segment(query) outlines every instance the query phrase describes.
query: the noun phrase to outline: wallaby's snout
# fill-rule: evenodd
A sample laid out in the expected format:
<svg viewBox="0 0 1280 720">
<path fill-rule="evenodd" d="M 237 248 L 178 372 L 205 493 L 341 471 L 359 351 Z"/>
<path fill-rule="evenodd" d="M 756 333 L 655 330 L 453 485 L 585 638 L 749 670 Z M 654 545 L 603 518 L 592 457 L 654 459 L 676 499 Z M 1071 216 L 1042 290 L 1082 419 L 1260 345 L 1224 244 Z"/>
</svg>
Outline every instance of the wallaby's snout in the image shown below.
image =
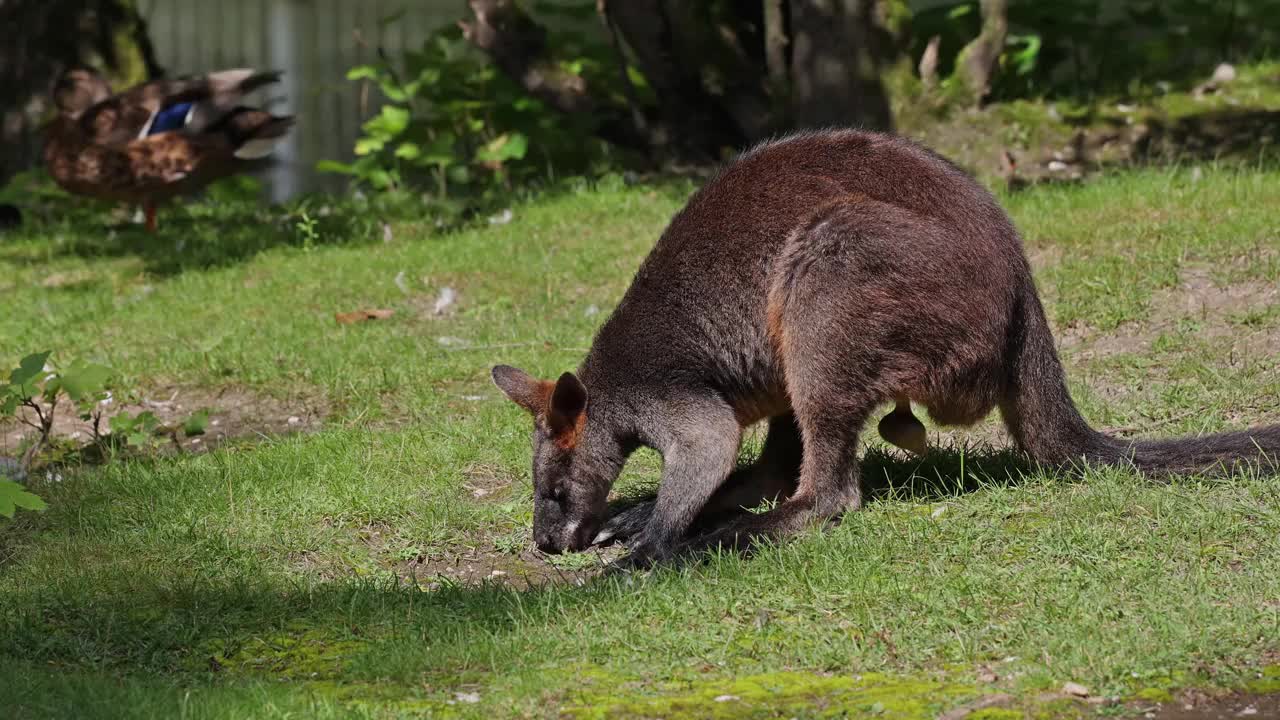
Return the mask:
<svg viewBox="0 0 1280 720">
<path fill-rule="evenodd" d="M 600 528 L 601 523 L 597 521 L 590 521 L 578 522 L 568 522 L 560 528 L 556 528 L 540 531 L 535 530 L 534 537 L 535 544 L 540 551 L 553 555 L 568 552 L 579 552 L 587 549 Z"/>
</svg>

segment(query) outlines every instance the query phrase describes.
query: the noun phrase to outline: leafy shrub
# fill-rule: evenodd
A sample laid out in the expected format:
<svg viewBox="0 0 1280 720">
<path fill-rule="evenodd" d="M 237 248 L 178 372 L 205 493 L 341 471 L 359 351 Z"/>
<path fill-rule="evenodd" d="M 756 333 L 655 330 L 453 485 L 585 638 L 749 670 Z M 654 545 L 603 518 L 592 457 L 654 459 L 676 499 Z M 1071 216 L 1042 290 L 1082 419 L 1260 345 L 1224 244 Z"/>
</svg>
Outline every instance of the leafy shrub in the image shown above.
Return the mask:
<svg viewBox="0 0 1280 720">
<path fill-rule="evenodd" d="M 320 170 L 347 174 L 374 190 L 427 188 L 441 205 L 455 211 L 499 198 L 515 186 L 603 170 L 609 161 L 610 147 L 593 136 L 595 119 L 584 115 L 564 116 L 527 94 L 463 39 L 460 29 L 450 26 L 428 35 L 420 50 L 408 52 L 396 63 L 381 53 L 381 61 L 352 68 L 346 77 L 377 86 L 386 102 L 363 126 L 352 163 L 321 161 Z M 561 66 L 598 87 L 608 87 L 613 78 L 606 63 L 609 48 L 583 34 L 561 30 L 551 42 L 559 54 L 572 58 Z"/>
<path fill-rule="evenodd" d="M 1240 60 L 1244 55 L 1273 53 L 1280 44 L 1280 26 L 1272 20 L 1280 14 L 1280 0 L 1058 0 L 1011 0 L 1008 9 L 1009 33 L 992 99 L 1043 96 L 1064 96 L 1085 98 L 1107 93 L 1136 94 L 1162 81 L 1190 85 L 1204 80 L 1218 62 Z M 952 75 L 957 53 L 979 32 L 980 16 L 978 0 L 932 4 L 912 17 L 912 57 L 919 58 L 930 38 L 940 36 L 940 77 Z"/>
<path fill-rule="evenodd" d="M 53 431 L 58 409 L 70 405 L 81 420 L 89 424 L 93 445 L 102 452 L 102 457 L 109 457 L 119 448 L 147 449 L 153 446 L 158 438 L 168 436 L 176 441 L 179 431 L 188 437 L 203 434 L 208 426 L 210 410 L 203 408 L 193 413 L 176 427 L 166 427 L 151 410 L 134 413 L 120 412 L 109 418 L 104 415 L 104 401 L 113 396 L 112 387 L 117 381 L 117 374 L 107 366 L 78 360 L 61 369 L 54 369 L 49 362 L 51 353 L 47 351 L 25 356 L 10 373 L 7 382 L 0 386 L 0 416 L 16 416 L 23 407 L 29 412 L 21 420 L 38 432 L 19 461 L 0 457 L 0 516 L 11 517 L 17 508 L 43 509 L 43 502 L 20 485 L 37 455 L 44 449 L 53 447 Z"/>
</svg>

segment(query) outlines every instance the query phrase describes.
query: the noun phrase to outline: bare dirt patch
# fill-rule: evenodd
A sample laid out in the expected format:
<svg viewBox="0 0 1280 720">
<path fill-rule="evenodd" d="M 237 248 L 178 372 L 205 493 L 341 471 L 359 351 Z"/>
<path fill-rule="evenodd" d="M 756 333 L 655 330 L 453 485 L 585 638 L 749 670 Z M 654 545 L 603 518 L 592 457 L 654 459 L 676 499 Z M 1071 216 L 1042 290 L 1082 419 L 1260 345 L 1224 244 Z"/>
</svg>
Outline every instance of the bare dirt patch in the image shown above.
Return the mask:
<svg viewBox="0 0 1280 720">
<path fill-rule="evenodd" d="M 572 557 L 586 560 L 563 566 L 554 564 L 544 555 L 530 549 L 522 550 L 516 554 L 493 551 L 477 551 L 455 555 L 441 560 L 411 560 L 398 563 L 396 573 L 403 579 L 428 590 L 438 589 L 447 583 L 472 586 L 487 582 L 521 590 L 551 584 L 582 585 L 590 578 L 601 574 L 609 563 L 621 556 L 624 551 L 616 546 L 606 548 L 594 548 Z"/>
<path fill-rule="evenodd" d="M 180 428 L 191 415 L 203 409 L 209 409 L 209 420 L 204 434 L 190 437 L 179 431 L 169 446 L 176 442 L 184 451 L 201 452 L 234 439 L 262 437 L 317 430 L 328 413 L 324 402 L 312 399 L 282 400 L 236 387 L 213 389 L 197 387 L 167 386 L 144 393 L 139 401 L 123 403 L 109 400 L 102 404 L 103 420 L 99 429 L 104 435 L 110 432 L 107 418 L 123 413 L 152 412 L 164 427 Z M 81 420 L 70 407 L 60 404 L 55 413 L 53 436 L 58 439 L 87 443 L 94 437 L 91 423 Z M 0 455 L 16 455 L 24 439 L 36 431 L 19 419 L 7 418 L 0 421 Z M 21 409 L 18 418 L 33 420 L 34 412 Z"/>
<path fill-rule="evenodd" d="M 1164 704 L 1157 708 L 1148 708 L 1142 717 L 1158 720 L 1238 720 L 1242 718 L 1280 718 L 1280 695 L 1261 695 L 1235 694 L 1223 697 L 1216 697 L 1200 692 L 1190 691 L 1182 694 L 1172 702 Z"/>
<path fill-rule="evenodd" d="M 1090 361 L 1127 353 L 1150 353 L 1154 342 L 1167 333 L 1177 331 L 1181 323 L 1191 321 L 1197 324 L 1193 334 L 1199 338 L 1230 343 L 1230 356 L 1280 354 L 1280 332 L 1261 324 L 1250 327 L 1237 320 L 1251 312 L 1263 311 L 1280 303 L 1280 285 L 1250 280 L 1220 287 L 1214 283 L 1208 270 L 1203 268 L 1189 268 L 1182 271 L 1177 288 L 1160 290 L 1152 297 L 1150 319 L 1139 323 L 1128 323 L 1113 331 L 1105 332 L 1085 326 L 1070 327 L 1059 334 L 1060 346 L 1071 353 L 1074 359 Z"/>
</svg>

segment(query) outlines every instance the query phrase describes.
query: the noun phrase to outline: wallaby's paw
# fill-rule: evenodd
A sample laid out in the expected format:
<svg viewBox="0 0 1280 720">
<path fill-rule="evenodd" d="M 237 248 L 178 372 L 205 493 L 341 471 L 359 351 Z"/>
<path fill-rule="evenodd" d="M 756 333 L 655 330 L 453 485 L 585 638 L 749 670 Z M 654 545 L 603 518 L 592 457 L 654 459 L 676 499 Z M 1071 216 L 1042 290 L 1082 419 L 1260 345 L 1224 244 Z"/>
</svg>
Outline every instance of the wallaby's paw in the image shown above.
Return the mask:
<svg viewBox="0 0 1280 720">
<path fill-rule="evenodd" d="M 878 425 L 878 431 L 882 438 L 893 445 L 919 456 L 927 454 L 927 432 L 922 422 L 911 413 L 909 409 L 896 409 L 884 417 Z"/>
<path fill-rule="evenodd" d="M 624 509 L 608 519 L 592 541 L 591 545 L 605 545 L 617 542 L 624 542 L 639 535 L 648 524 L 653 513 L 656 501 L 646 501 Z"/>
</svg>

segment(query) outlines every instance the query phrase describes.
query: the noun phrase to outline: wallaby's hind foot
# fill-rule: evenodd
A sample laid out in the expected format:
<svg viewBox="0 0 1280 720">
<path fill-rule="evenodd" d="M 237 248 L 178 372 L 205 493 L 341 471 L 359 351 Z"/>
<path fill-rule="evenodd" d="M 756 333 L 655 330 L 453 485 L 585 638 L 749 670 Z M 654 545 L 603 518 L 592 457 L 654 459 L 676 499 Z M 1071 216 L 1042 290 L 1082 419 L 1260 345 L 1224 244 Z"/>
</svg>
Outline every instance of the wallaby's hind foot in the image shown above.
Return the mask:
<svg viewBox="0 0 1280 720">
<path fill-rule="evenodd" d="M 894 410 L 882 418 L 878 425 L 878 431 L 882 438 L 891 444 L 918 456 L 924 456 L 927 452 L 927 434 L 924 424 L 913 414 L 909 400 L 899 399 Z"/>
</svg>

